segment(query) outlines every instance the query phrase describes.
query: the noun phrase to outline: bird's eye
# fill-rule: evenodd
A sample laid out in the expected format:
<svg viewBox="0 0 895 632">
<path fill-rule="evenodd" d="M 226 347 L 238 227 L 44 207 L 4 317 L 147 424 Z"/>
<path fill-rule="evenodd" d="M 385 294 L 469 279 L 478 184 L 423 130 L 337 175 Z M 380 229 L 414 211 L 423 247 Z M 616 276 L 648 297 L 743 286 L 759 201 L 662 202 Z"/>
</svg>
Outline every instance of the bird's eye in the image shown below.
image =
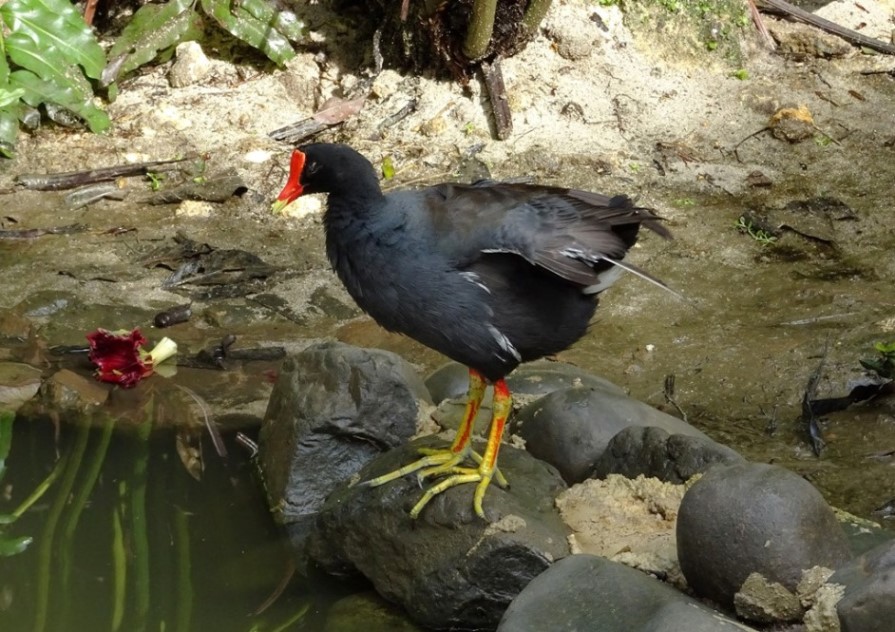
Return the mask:
<svg viewBox="0 0 895 632">
<path fill-rule="evenodd" d="M 311 175 L 319 171 L 320 169 L 320 164 L 315 162 L 311 162 L 305 166 L 305 170 L 306 174 Z"/>
</svg>

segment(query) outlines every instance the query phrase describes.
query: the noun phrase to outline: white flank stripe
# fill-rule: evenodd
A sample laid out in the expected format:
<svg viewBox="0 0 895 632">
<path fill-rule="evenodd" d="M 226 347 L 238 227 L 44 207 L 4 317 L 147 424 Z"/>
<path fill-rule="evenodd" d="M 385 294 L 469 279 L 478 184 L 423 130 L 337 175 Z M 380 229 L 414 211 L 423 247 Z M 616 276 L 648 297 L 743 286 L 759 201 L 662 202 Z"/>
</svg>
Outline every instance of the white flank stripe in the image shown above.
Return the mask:
<svg viewBox="0 0 895 632">
<path fill-rule="evenodd" d="M 517 361 L 521 361 L 521 356 L 518 351 L 513 345 L 509 339 L 492 324 L 487 324 L 487 328 L 503 350 L 509 352 Z"/>
</svg>

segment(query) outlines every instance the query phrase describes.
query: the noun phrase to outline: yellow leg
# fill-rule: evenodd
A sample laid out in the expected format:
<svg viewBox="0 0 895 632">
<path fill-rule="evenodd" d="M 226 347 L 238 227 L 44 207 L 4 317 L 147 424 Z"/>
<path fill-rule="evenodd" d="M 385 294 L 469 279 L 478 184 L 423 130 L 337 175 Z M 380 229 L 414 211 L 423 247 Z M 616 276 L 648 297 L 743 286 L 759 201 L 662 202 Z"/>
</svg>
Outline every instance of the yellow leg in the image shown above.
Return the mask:
<svg viewBox="0 0 895 632">
<path fill-rule="evenodd" d="M 365 485 L 375 487 L 397 479 L 411 473 L 421 471 L 420 476 L 438 475 L 435 471 L 443 468 L 447 471 L 451 471 L 461 463 L 465 458 L 471 454 L 470 441 L 475 419 L 485 392 L 486 384 L 483 376 L 475 370 L 470 369 L 469 376 L 469 387 L 464 415 L 455 437 L 449 449 L 422 449 L 423 458 L 396 470 L 366 482 Z M 474 459 L 479 455 L 472 454 Z"/>
<path fill-rule="evenodd" d="M 477 515 L 484 520 L 483 500 L 485 492 L 492 479 L 497 476 L 499 482 L 506 482 L 496 469 L 498 454 L 505 424 L 511 410 L 512 401 L 509 390 L 504 380 L 500 379 L 494 385 L 493 411 L 487 446 L 484 454 L 479 461 L 478 468 L 462 468 L 455 465 L 450 467 L 451 475 L 437 483 L 427 490 L 410 512 L 411 518 L 416 518 L 427 504 L 437 495 L 457 485 L 469 483 L 477 483 L 473 499 L 473 506 Z M 442 470 L 443 466 L 437 469 Z"/>
</svg>

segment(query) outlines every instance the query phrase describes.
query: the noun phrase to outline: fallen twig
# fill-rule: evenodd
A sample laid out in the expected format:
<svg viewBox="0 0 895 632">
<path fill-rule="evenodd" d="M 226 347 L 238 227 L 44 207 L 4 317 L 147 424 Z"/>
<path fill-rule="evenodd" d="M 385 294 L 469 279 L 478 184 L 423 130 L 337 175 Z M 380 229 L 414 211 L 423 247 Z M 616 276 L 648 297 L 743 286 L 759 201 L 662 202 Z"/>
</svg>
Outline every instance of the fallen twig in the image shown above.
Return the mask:
<svg viewBox="0 0 895 632">
<path fill-rule="evenodd" d="M 820 363 L 810 376 L 803 395 L 802 402 L 802 412 L 801 419 L 807 429 L 814 453 L 819 457 L 826 445 L 817 422 L 818 421 L 812 403 L 816 399 L 815 395 L 820 381 L 828 352 L 828 346 L 825 346 Z"/>
<path fill-rule="evenodd" d="M 87 230 L 86 225 L 76 224 L 66 226 L 46 228 L 20 229 L 16 229 L 0 230 L 0 239 L 32 239 L 46 235 L 65 235 L 83 232 Z"/>
<path fill-rule="evenodd" d="M 895 55 L 895 46 L 865 35 L 837 24 L 831 21 L 804 10 L 783 0 L 760 0 L 761 5 L 766 5 L 784 14 L 820 29 L 829 32 L 842 38 L 851 43 L 891 55 Z"/>
<path fill-rule="evenodd" d="M 755 0 L 748 0 L 748 4 L 751 17 L 762 39 L 771 50 L 776 50 L 776 43 L 768 31 L 762 19 L 758 8 L 755 3 Z"/>
<path fill-rule="evenodd" d="M 512 117 L 501 69 L 500 59 L 496 58 L 492 63 L 481 63 L 484 81 L 489 97 L 494 117 L 496 135 L 499 140 L 506 140 L 512 132 Z"/>
<path fill-rule="evenodd" d="M 293 144 L 298 144 L 324 130 L 339 124 L 361 111 L 368 95 L 372 83 L 372 79 L 367 79 L 354 91 L 355 97 L 348 99 L 342 99 L 334 98 L 327 101 L 322 108 L 311 116 L 297 122 L 275 130 L 268 134 L 272 139 Z"/>
<path fill-rule="evenodd" d="M 190 157 L 172 160 L 156 161 L 115 166 L 83 171 L 79 171 L 50 174 L 24 174 L 16 177 L 15 182 L 18 187 L 31 190 L 54 191 L 73 188 L 84 185 L 114 180 L 121 177 L 144 175 L 150 172 L 167 171 L 175 165 L 188 161 Z"/>
</svg>

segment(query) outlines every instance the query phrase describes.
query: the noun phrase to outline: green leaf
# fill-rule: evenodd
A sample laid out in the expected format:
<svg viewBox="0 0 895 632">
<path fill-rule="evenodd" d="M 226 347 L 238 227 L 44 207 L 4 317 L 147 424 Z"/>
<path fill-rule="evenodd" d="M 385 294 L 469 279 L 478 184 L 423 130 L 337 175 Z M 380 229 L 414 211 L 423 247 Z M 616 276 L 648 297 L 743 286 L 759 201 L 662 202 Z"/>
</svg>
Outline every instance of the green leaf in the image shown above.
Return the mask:
<svg viewBox="0 0 895 632">
<path fill-rule="evenodd" d="M 122 76 L 155 59 L 162 50 L 173 47 L 184 41 L 199 39 L 202 33 L 201 19 L 191 7 L 192 0 L 173 0 L 165 5 L 144 5 L 134 15 L 109 52 L 109 57 L 114 58 L 122 54 L 129 55 L 118 74 Z"/>
<path fill-rule="evenodd" d="M 231 13 L 230 0 L 201 0 L 202 9 L 214 19 L 223 28 L 231 34 L 255 48 L 259 49 L 273 61 L 281 66 L 287 61 L 295 56 L 295 52 L 287 39 L 274 26 L 275 19 L 265 21 L 256 17 L 238 5 Z"/>
<path fill-rule="evenodd" d="M 55 77 L 56 81 L 48 81 L 27 70 L 16 70 L 10 76 L 10 84 L 15 87 L 24 89 L 25 93 L 22 100 L 33 106 L 48 102 L 55 103 L 74 112 L 83 118 L 93 132 L 100 132 L 106 130 L 110 125 L 110 121 L 106 113 L 94 104 L 92 94 L 85 94 L 82 86 L 67 73 Z"/>
<path fill-rule="evenodd" d="M 0 32 L 0 87 L 6 89 L 9 79 L 9 75 L 10 71 L 6 56 L 4 37 L 1 29 Z M 0 11 L 2 11 L 1 7 Z"/>
<path fill-rule="evenodd" d="M 21 553 L 26 550 L 33 540 L 32 536 L 22 536 L 14 538 L 7 538 L 0 533 L 0 557 L 7 557 Z"/>
<path fill-rule="evenodd" d="M 23 89 L 8 89 L 0 88 L 0 111 L 12 105 L 18 103 L 24 94 Z"/>
<path fill-rule="evenodd" d="M 14 35 L 24 36 L 31 39 L 37 49 L 56 49 L 67 62 L 79 65 L 88 77 L 95 79 L 100 77 L 106 62 L 106 58 L 93 33 L 69 0 L 10 0 L 0 8 L 3 19 Z"/>
<path fill-rule="evenodd" d="M 20 108 L 17 104 L 4 109 L 0 109 L 0 156 L 7 158 L 12 158 L 14 154 L 13 151 L 18 135 L 19 125 L 19 112 Z"/>
<path fill-rule="evenodd" d="M 305 23 L 300 21 L 292 11 L 275 9 L 268 0 L 242 0 L 239 5 L 254 17 L 262 22 L 271 26 L 292 41 L 297 42 L 305 38 L 307 28 Z"/>
</svg>

